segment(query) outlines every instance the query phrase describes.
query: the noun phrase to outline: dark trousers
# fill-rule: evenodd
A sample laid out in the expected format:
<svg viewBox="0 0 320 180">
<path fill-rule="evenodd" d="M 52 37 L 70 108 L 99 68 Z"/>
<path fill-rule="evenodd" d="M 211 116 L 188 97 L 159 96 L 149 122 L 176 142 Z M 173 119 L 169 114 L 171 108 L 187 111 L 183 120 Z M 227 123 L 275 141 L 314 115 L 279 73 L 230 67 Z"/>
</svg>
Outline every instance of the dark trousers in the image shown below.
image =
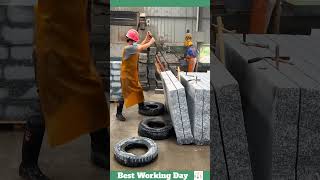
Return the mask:
<svg viewBox="0 0 320 180">
<path fill-rule="evenodd" d="M 43 139 L 45 131 L 44 118 L 40 115 L 32 115 L 27 121 L 22 150 L 22 162 L 26 165 L 34 165 L 38 163 L 38 159 L 40 152 Z M 97 131 L 90 133 L 91 141 L 91 148 L 92 152 L 102 153 L 108 155 L 109 153 L 109 133 L 106 127 Z"/>
<path fill-rule="evenodd" d="M 118 114 L 122 114 L 124 103 L 124 102 L 123 98 L 122 98 L 118 100 L 117 113 Z M 142 109 L 144 106 L 144 102 L 138 104 L 139 106 L 138 105 L 139 109 Z"/>
</svg>

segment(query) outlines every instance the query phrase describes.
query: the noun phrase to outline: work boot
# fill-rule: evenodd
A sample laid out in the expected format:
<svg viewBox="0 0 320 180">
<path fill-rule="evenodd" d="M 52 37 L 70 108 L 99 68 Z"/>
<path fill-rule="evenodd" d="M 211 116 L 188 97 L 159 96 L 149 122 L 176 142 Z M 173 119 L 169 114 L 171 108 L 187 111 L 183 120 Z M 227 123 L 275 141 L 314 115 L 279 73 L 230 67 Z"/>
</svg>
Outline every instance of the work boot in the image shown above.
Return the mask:
<svg viewBox="0 0 320 180">
<path fill-rule="evenodd" d="M 119 101 L 117 108 L 116 118 L 121 121 L 125 121 L 127 119 L 123 116 L 122 112 L 124 103 L 123 101 Z"/>
<path fill-rule="evenodd" d="M 25 179 L 26 180 L 51 180 L 48 177 L 43 174 L 37 165 L 33 166 L 27 165 L 29 166 L 25 166 L 25 165 L 21 163 L 20 167 L 19 168 L 19 176 Z"/>
<path fill-rule="evenodd" d="M 38 166 L 38 160 L 41 147 L 43 139 L 45 128 L 42 116 L 40 115 L 32 115 L 27 122 L 23 141 L 22 154 L 22 161 L 19 168 L 19 175 L 23 178 L 27 180 L 50 180 L 47 176 L 43 174 Z"/>
<path fill-rule="evenodd" d="M 118 114 L 117 112 L 116 117 L 119 121 L 126 121 L 126 118 L 122 115 L 124 114 Z"/>
<path fill-rule="evenodd" d="M 110 160 L 109 162 L 110 152 L 109 146 L 110 144 L 109 133 L 106 127 L 105 129 L 101 129 L 92 133 L 90 133 L 91 139 L 91 161 L 97 166 L 104 169 L 109 170 L 110 166 Z"/>
</svg>

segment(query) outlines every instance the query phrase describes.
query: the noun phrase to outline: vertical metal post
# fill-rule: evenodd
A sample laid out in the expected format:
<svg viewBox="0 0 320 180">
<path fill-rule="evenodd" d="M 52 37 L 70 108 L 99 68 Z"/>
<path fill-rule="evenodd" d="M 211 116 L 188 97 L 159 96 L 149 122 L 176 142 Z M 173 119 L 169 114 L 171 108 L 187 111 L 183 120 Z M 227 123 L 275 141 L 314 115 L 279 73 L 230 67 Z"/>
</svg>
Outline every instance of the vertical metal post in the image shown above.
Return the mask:
<svg viewBox="0 0 320 180">
<path fill-rule="evenodd" d="M 276 45 L 276 51 L 275 49 L 276 55 L 275 59 L 276 61 L 276 67 L 279 71 L 279 45 Z"/>
</svg>

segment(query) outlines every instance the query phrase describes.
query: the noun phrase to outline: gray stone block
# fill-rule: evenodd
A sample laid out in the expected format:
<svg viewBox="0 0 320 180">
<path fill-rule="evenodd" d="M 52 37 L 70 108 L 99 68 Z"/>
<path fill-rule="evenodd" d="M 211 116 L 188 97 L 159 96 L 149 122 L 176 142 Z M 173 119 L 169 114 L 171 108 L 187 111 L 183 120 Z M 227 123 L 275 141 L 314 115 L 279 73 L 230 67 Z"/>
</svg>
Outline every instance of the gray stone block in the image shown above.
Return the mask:
<svg viewBox="0 0 320 180">
<path fill-rule="evenodd" d="M 320 115 L 319 110 L 320 104 L 320 90 L 319 86 L 312 88 L 306 86 L 305 82 L 299 84 L 301 88 L 300 91 L 300 111 L 298 145 L 297 170 L 297 179 L 311 179 L 311 177 L 320 172 L 320 152 L 319 154 L 320 141 L 318 137 L 320 136 L 320 128 L 319 124 L 320 120 Z M 271 35 L 267 37 L 276 42 L 280 45 L 282 53 L 290 53 L 291 61 L 295 62 L 295 67 L 314 80 L 319 84 L 320 80 L 320 64 L 318 61 L 319 54 L 317 46 L 317 38 L 306 36 L 294 36 L 290 35 L 272 36 Z M 302 43 L 305 48 L 300 48 Z"/>
<path fill-rule="evenodd" d="M 115 81 L 119 81 L 120 83 L 120 76 L 111 76 L 114 78 L 111 80 Z"/>
<path fill-rule="evenodd" d="M 156 79 L 156 75 L 155 72 L 149 72 L 148 74 L 148 78 L 151 79 Z"/>
<path fill-rule="evenodd" d="M 38 98 L 37 87 L 36 85 L 26 91 L 20 98 L 23 99 L 33 99 Z"/>
<path fill-rule="evenodd" d="M 320 106 L 320 87 L 312 89 L 301 89 L 301 107 L 299 127 L 299 144 L 297 164 L 297 179 L 299 180 L 308 179 L 312 174 L 312 176 L 320 172 L 320 150 L 319 152 L 320 142 L 319 138 L 320 136 L 320 114 L 319 110 Z"/>
<path fill-rule="evenodd" d="M 206 83 L 202 81 L 201 82 L 199 78 L 197 82 L 194 76 L 190 76 L 183 73 L 182 73 L 180 77 L 181 77 L 181 82 L 184 87 L 185 87 L 187 96 L 187 100 L 189 116 L 192 130 L 195 141 L 196 144 L 201 145 L 208 145 L 210 142 L 210 128 L 209 130 L 210 124 L 210 110 L 208 105 L 206 108 L 205 100 L 210 99 L 210 87 L 205 84 Z M 204 119 L 205 114 L 206 115 L 206 119 Z M 209 104 L 208 100 L 207 103 Z M 206 133 L 206 138 L 205 136 Z"/>
<path fill-rule="evenodd" d="M 246 122 L 246 128 L 248 139 L 250 155 L 253 172 L 256 179 L 295 179 L 295 158 L 297 143 L 297 127 L 299 107 L 299 87 L 293 82 L 288 77 L 285 72 L 291 73 L 296 71 L 289 72 L 287 66 L 283 69 L 277 70 L 272 62 L 267 61 L 260 61 L 252 64 L 248 64 L 248 59 L 264 56 L 256 51 L 255 47 L 248 47 L 241 44 L 242 36 L 229 35 L 225 35 L 226 55 L 226 67 L 237 80 L 240 86 L 241 95 L 244 103 L 244 111 Z M 253 41 L 247 35 L 247 41 Z M 267 51 L 263 48 L 263 52 Z"/>
<path fill-rule="evenodd" d="M 31 114 L 38 113 L 33 108 L 27 105 L 9 105 L 4 108 L 4 117 L 8 119 L 17 120 L 22 120 L 26 119 L 27 116 Z"/>
<path fill-rule="evenodd" d="M 120 76 L 121 74 L 120 70 L 111 70 L 110 74 L 113 76 Z"/>
<path fill-rule="evenodd" d="M 95 24 L 92 24 L 92 26 L 91 30 L 93 34 L 106 34 L 108 29 L 105 27 L 108 25 L 104 24 L 100 25 Z"/>
<path fill-rule="evenodd" d="M 143 64 L 142 65 L 147 63 L 148 62 L 148 58 L 147 53 L 140 53 L 139 58 L 139 64 Z"/>
<path fill-rule="evenodd" d="M 6 8 L 5 10 L 5 6 L 0 6 L 0 23 L 4 21 L 5 21 L 6 17 L 6 13 L 5 12 Z"/>
<path fill-rule="evenodd" d="M 118 101 L 121 97 L 122 96 L 116 95 L 111 95 L 110 98 L 111 101 Z"/>
<path fill-rule="evenodd" d="M 95 44 L 91 47 L 93 58 L 96 60 L 105 60 L 110 57 L 107 56 L 107 46 L 104 44 Z"/>
<path fill-rule="evenodd" d="M 139 58 L 140 62 L 142 60 L 147 60 L 148 58 L 148 57 L 147 53 L 141 53 L 139 54 Z"/>
<path fill-rule="evenodd" d="M 112 70 L 120 70 L 122 62 L 120 61 L 111 61 L 110 64 Z"/>
<path fill-rule="evenodd" d="M 121 87 L 121 83 L 119 82 L 111 82 L 111 87 L 114 88 Z"/>
<path fill-rule="evenodd" d="M 147 73 L 147 66 L 144 64 L 140 64 L 138 65 L 139 73 Z"/>
<path fill-rule="evenodd" d="M 157 48 L 155 47 L 150 47 L 150 49 L 149 54 L 152 55 L 156 55 Z"/>
<path fill-rule="evenodd" d="M 245 128 L 240 95 L 238 83 L 234 79 L 220 62 L 213 60 L 213 69 L 211 72 L 211 80 L 215 93 L 216 104 L 217 106 L 222 133 L 222 135 L 228 167 L 229 177 L 232 179 L 253 179 L 251 168 L 251 164 L 249 155 L 247 137 Z"/>
<path fill-rule="evenodd" d="M 6 41 L 12 44 L 30 44 L 30 46 L 33 42 L 33 28 L 13 28 L 6 26 L 2 28 L 1 34 L 5 41 Z"/>
<path fill-rule="evenodd" d="M 36 4 L 36 0 L 2 0 L 1 2 L 2 4 L 0 5 L 4 5 L 19 6 L 34 6 Z"/>
<path fill-rule="evenodd" d="M 32 54 L 33 50 L 32 46 L 15 46 L 10 48 L 11 50 L 11 58 L 17 60 L 31 60 L 32 58 Z"/>
<path fill-rule="evenodd" d="M 105 40 L 110 37 L 106 35 L 108 34 L 107 33 L 105 34 L 90 34 L 90 42 L 93 44 L 101 44 L 106 45 L 107 41 Z"/>
<path fill-rule="evenodd" d="M 154 86 L 156 86 L 156 80 L 150 79 L 149 80 L 149 85 Z"/>
<path fill-rule="evenodd" d="M 10 98 L 22 100 L 20 99 L 33 99 L 37 98 L 37 88 L 35 84 L 35 82 L 29 81 L 13 81 L 8 84 L 8 88 L 10 89 Z"/>
<path fill-rule="evenodd" d="M 161 77 L 164 85 L 166 104 L 172 120 L 177 139 L 177 143 L 180 144 L 190 144 L 194 142 L 194 141 L 191 129 L 189 116 L 188 111 L 186 98 L 185 91 L 184 87 L 181 84 L 174 76 L 171 71 L 161 72 Z"/>
<path fill-rule="evenodd" d="M 0 60 L 4 60 L 8 59 L 8 53 L 9 55 L 8 48 L 4 46 L 0 46 Z"/>
<path fill-rule="evenodd" d="M 211 86 L 211 90 L 210 93 L 211 97 L 210 106 L 210 112 L 211 116 L 210 123 L 210 138 L 211 136 L 210 151 L 210 179 L 215 179 L 228 180 L 228 176 L 224 151 L 224 148 L 222 138 L 222 132 L 217 111 L 216 104 L 215 95 L 213 86 Z"/>
<path fill-rule="evenodd" d="M 316 46 L 310 46 L 312 43 L 312 38 L 308 37 L 310 41 L 306 41 L 302 44 L 306 44 L 307 51 L 301 51 L 301 47 L 299 42 L 294 41 L 294 37 L 299 37 L 301 36 L 283 35 L 277 36 L 271 35 L 269 36 L 252 36 L 254 42 L 259 42 L 263 41 L 270 44 L 270 52 L 262 52 L 255 50 L 260 54 L 273 54 L 276 43 L 280 45 L 281 54 L 290 54 L 290 59 L 295 65 L 280 64 L 280 69 L 283 74 L 287 76 L 290 80 L 298 85 L 300 89 L 300 115 L 299 124 L 296 124 L 290 121 L 287 122 L 288 126 L 292 128 L 282 132 L 287 134 L 291 134 L 296 131 L 295 127 L 299 126 L 299 137 L 296 135 L 299 139 L 299 143 L 297 151 L 299 152 L 298 158 L 298 167 L 297 171 L 302 173 L 298 173 L 298 179 L 307 179 L 309 175 L 320 171 L 319 163 L 318 162 L 320 155 L 318 150 L 320 146 L 320 142 L 319 138 L 314 138 L 316 134 L 320 134 L 320 130 L 310 130 L 310 127 L 317 127 L 316 121 L 320 119 L 320 115 L 317 109 L 319 108 L 319 104 L 316 99 L 319 99 L 320 73 L 320 69 L 318 61 L 318 54 L 311 53 L 310 49 L 317 53 Z M 296 159 L 294 159 L 295 154 L 291 153 L 292 158 L 287 158 L 287 162 L 296 163 Z M 288 173 L 293 173 L 292 170 L 287 167 L 281 167 L 282 171 Z M 281 144 L 288 143 L 287 141 L 294 141 L 292 138 L 282 142 L 280 141 Z M 305 163 L 305 159 L 310 159 L 309 163 Z M 287 147 L 292 152 L 293 147 Z M 275 170 L 281 169 L 275 166 Z M 278 166 L 282 165 L 279 160 Z M 312 142 L 313 146 L 308 143 Z M 283 152 L 282 156 L 286 155 Z M 305 128 L 307 124 L 308 128 Z M 299 161 L 300 157 L 302 161 Z M 299 162 L 303 162 L 301 165 Z"/>
<path fill-rule="evenodd" d="M 141 83 L 146 82 L 148 82 L 148 78 L 147 80 L 146 76 L 142 76 L 140 77 L 139 75 L 139 80 Z"/>
<path fill-rule="evenodd" d="M 154 63 L 155 61 L 156 56 L 152 55 L 149 55 L 148 59 L 148 63 Z"/>
<path fill-rule="evenodd" d="M 0 99 L 3 99 L 8 98 L 9 94 L 9 89 L 4 87 L 1 87 L 0 90 Z"/>
<path fill-rule="evenodd" d="M 32 66 L 6 66 L 4 70 L 4 78 L 8 80 L 24 80 L 31 79 L 31 80 L 35 78 L 34 69 L 34 67 Z"/>
<path fill-rule="evenodd" d="M 34 19 L 34 10 L 32 6 L 8 6 L 7 10 L 7 14 L 8 20 L 12 23 L 32 23 Z"/>
<path fill-rule="evenodd" d="M 155 70 L 155 65 L 153 64 L 148 64 L 147 66 L 149 70 Z"/>
</svg>

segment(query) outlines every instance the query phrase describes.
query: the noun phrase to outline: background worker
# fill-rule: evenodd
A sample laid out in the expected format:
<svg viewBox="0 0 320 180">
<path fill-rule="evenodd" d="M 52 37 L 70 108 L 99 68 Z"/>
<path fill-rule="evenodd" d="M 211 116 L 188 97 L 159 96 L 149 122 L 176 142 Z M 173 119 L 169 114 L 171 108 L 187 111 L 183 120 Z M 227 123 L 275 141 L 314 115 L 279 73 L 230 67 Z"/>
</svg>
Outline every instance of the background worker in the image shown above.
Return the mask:
<svg viewBox="0 0 320 180">
<path fill-rule="evenodd" d="M 84 134 L 90 133 L 91 137 L 91 160 L 97 165 L 109 170 L 109 134 L 107 129 L 109 125 L 109 112 L 105 96 L 101 79 L 97 73 L 92 59 L 90 55 L 88 25 L 90 24 L 88 17 L 90 1 L 86 0 L 85 1 L 71 0 L 66 1 L 56 0 L 47 0 L 45 1 L 38 1 L 35 11 L 36 16 L 35 37 L 35 49 L 33 55 L 38 92 L 40 99 L 41 108 L 41 113 L 28 116 L 23 142 L 22 153 L 22 161 L 19 168 L 19 175 L 27 180 L 48 180 L 49 178 L 42 173 L 38 165 L 38 160 L 44 134 L 46 127 L 47 131 L 49 145 L 54 146 L 65 144 Z"/>
<path fill-rule="evenodd" d="M 185 40 L 184 45 L 186 47 L 185 58 L 188 64 L 188 72 L 193 72 L 195 69 L 197 62 L 197 58 L 196 60 L 197 54 L 197 50 L 193 45 L 192 41 L 192 37 L 191 32 L 190 34 L 188 29 L 187 32 L 185 36 Z"/>
<path fill-rule="evenodd" d="M 143 90 L 140 84 L 139 78 L 138 73 L 139 75 L 138 69 L 139 53 L 144 50 L 150 47 L 155 41 L 155 40 L 152 36 L 151 32 L 148 31 L 146 36 L 144 40 L 139 44 L 136 43 L 139 41 L 139 34 L 135 29 L 131 29 L 126 33 L 127 42 L 127 46 L 124 48 L 122 56 L 121 75 L 121 79 L 122 97 L 118 103 L 116 118 L 121 121 L 125 121 L 127 119 L 122 115 L 123 105 L 127 108 L 137 104 L 139 105 L 139 111 L 148 109 L 144 104 Z"/>
</svg>

